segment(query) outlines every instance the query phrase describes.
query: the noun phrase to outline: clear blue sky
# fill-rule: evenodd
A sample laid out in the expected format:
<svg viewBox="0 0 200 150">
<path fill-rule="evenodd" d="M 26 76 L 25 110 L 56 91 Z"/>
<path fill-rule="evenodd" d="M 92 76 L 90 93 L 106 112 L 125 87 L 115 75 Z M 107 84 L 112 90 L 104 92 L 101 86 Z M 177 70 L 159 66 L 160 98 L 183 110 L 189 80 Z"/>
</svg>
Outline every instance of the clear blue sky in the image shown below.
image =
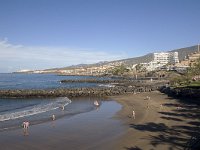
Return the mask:
<svg viewBox="0 0 200 150">
<path fill-rule="evenodd" d="M 164 51 L 198 44 L 200 37 L 200 0 L 0 0 L 0 72 L 8 72 L 23 69 L 41 69 L 55 67 L 62 67 L 75 64 L 84 63 L 92 63 L 100 61 L 134 57 L 139 56 L 156 51 Z"/>
</svg>

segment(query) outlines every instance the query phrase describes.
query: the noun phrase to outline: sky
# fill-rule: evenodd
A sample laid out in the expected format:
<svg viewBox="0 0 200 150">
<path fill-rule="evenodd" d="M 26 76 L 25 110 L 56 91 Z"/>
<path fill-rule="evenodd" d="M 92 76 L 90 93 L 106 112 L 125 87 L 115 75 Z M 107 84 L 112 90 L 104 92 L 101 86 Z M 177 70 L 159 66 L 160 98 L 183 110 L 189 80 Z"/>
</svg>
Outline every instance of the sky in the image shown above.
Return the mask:
<svg viewBox="0 0 200 150">
<path fill-rule="evenodd" d="M 153 52 L 166 51 L 184 47 L 196 45 L 200 42 L 200 0 L 0 0 L 0 72 L 11 72 L 24 69 L 28 69 L 33 70 L 60 67 L 64 67 L 72 65 L 94 63 L 101 61 L 105 61 L 116 60 L 140 56 Z"/>
</svg>

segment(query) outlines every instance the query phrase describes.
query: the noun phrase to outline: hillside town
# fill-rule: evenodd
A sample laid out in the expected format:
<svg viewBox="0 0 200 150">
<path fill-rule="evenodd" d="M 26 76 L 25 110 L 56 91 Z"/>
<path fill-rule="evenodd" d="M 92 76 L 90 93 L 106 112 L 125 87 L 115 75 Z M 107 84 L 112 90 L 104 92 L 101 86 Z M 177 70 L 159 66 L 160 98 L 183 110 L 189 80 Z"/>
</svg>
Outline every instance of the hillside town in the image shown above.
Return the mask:
<svg viewBox="0 0 200 150">
<path fill-rule="evenodd" d="M 133 74 L 139 72 L 147 71 L 164 70 L 172 70 L 181 71 L 185 70 L 194 63 L 196 59 L 200 57 L 200 55 L 199 44 L 194 46 L 180 49 L 166 52 L 161 52 L 151 53 L 143 56 L 130 59 L 126 59 L 122 60 L 107 62 L 95 64 L 80 66 L 53 69 L 43 70 L 37 70 L 33 71 L 25 70 L 18 71 L 18 72 L 23 73 L 56 73 L 62 75 L 92 75 L 94 76 L 109 75 L 113 74 L 113 70 L 118 67 L 122 66 L 126 68 L 127 70 Z"/>
</svg>

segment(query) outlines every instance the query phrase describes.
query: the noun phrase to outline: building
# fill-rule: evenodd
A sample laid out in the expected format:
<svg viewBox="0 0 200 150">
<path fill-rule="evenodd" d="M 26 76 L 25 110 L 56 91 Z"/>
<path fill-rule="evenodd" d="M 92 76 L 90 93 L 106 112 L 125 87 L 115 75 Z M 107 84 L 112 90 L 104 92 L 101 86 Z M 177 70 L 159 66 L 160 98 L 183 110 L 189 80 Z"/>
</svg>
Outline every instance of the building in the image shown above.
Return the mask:
<svg viewBox="0 0 200 150">
<path fill-rule="evenodd" d="M 161 64 L 161 66 L 168 64 L 175 64 L 179 62 L 178 56 L 178 52 L 164 52 L 166 53 L 162 52 L 160 53 L 153 53 L 154 57 L 154 60 L 153 61 L 159 64 Z"/>
<path fill-rule="evenodd" d="M 159 53 L 152 53 L 152 61 L 151 61 L 147 63 L 141 63 L 143 66 L 144 67 L 148 70 L 146 71 L 152 71 L 162 67 L 165 65 L 169 64 L 173 64 L 173 65 L 177 63 L 179 63 L 178 52 L 161 52 Z"/>
</svg>

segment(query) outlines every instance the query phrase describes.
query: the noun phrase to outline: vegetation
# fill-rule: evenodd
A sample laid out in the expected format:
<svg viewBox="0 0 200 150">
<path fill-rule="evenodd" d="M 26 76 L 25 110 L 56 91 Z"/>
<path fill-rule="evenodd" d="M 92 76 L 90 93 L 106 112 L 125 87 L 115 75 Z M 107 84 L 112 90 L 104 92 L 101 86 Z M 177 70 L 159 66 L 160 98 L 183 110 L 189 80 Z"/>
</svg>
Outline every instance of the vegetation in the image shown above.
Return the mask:
<svg viewBox="0 0 200 150">
<path fill-rule="evenodd" d="M 191 71 L 193 74 L 194 75 L 200 75 L 200 57 L 199 57 L 194 64 L 194 68 L 193 66 Z"/>
<path fill-rule="evenodd" d="M 200 75 L 200 58 L 198 58 L 194 64 L 190 66 L 182 76 L 174 78 L 172 78 L 170 82 L 172 86 L 181 87 L 200 87 L 200 80 L 199 82 L 200 78 L 199 79 Z"/>
<path fill-rule="evenodd" d="M 139 73 L 140 72 L 146 72 L 147 71 L 143 64 L 137 64 L 135 67 L 137 72 Z"/>
<path fill-rule="evenodd" d="M 119 66 L 118 66 L 113 69 L 112 70 L 112 74 L 115 75 L 122 75 L 127 72 L 129 72 L 129 68 L 128 70 L 123 64 Z"/>
</svg>

